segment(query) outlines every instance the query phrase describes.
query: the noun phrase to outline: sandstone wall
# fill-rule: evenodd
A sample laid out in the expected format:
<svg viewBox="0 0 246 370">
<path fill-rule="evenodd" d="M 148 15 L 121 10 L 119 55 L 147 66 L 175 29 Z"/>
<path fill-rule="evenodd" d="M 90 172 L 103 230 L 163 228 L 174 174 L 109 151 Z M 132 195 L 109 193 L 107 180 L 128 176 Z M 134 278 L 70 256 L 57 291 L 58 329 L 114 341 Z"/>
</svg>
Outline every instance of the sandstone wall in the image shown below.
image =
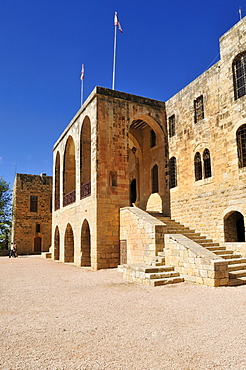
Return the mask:
<svg viewBox="0 0 246 370">
<path fill-rule="evenodd" d="M 174 155 L 177 159 L 177 187 L 170 190 L 171 215 L 174 219 L 207 235 L 220 242 L 224 242 L 224 216 L 230 211 L 239 211 L 245 218 L 246 212 L 246 175 L 245 168 L 239 169 L 236 140 L 236 132 L 239 126 L 246 123 L 246 116 L 245 111 L 246 95 L 235 101 L 232 70 L 232 62 L 239 53 L 246 50 L 246 20 L 243 19 L 223 36 L 220 40 L 221 59 L 211 68 L 166 102 L 167 118 L 175 113 L 176 121 L 176 135 L 169 138 L 169 159 Z M 194 163 L 195 152 L 201 152 L 201 157 L 206 147 L 210 152 L 212 176 L 195 182 Z M 203 94 L 204 108 L 204 119 L 194 123 L 194 100 Z"/>
<path fill-rule="evenodd" d="M 11 241 L 16 243 L 17 245 L 18 254 L 22 254 L 38 252 L 43 252 L 48 251 L 51 244 L 51 223 L 52 217 L 51 208 L 52 186 L 52 177 L 48 176 L 44 176 L 21 174 L 16 174 L 13 190 L 13 196 Z M 37 212 L 30 212 L 30 196 L 38 196 Z M 37 244 L 35 248 L 35 238 L 41 238 L 41 247 L 40 251 Z M 40 225 L 40 231 L 38 231 L 37 225 Z"/>
</svg>

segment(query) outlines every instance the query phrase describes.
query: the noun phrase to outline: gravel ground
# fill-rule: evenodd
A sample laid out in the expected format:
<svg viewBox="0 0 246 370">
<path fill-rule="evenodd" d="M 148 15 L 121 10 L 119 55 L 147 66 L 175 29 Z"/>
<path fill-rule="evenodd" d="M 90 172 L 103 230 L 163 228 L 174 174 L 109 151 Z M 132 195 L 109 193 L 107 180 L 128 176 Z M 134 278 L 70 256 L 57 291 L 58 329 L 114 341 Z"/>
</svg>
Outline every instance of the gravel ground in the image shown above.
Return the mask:
<svg viewBox="0 0 246 370">
<path fill-rule="evenodd" d="M 15 258 L 0 257 L 0 369 L 8 370 L 17 369 L 83 370 L 122 369 L 150 370 L 157 369 L 246 369 L 246 348 L 245 344 L 246 322 L 246 286 L 234 287 L 211 288 L 183 283 L 161 287 L 150 287 L 124 281 L 118 269 L 93 271 L 32 256 Z"/>
</svg>

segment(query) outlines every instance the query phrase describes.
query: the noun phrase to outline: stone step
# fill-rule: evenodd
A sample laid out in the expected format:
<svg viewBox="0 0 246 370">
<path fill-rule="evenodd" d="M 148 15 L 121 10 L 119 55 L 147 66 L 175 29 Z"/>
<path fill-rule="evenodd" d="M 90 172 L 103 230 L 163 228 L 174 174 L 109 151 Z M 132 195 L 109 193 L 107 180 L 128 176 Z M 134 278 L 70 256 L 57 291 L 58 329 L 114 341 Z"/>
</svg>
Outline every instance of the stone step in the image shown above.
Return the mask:
<svg viewBox="0 0 246 370">
<path fill-rule="evenodd" d="M 218 256 L 220 256 L 220 257 L 227 260 L 228 258 L 229 260 L 232 259 L 234 260 L 236 258 L 241 258 L 241 255 L 231 254 L 222 254 Z"/>
<path fill-rule="evenodd" d="M 164 265 L 160 266 L 150 266 L 152 267 L 146 266 L 140 269 L 137 270 L 143 272 L 146 274 L 151 273 L 156 273 L 167 272 L 174 271 L 174 267 L 173 266 L 169 266 Z"/>
<path fill-rule="evenodd" d="M 205 241 L 207 242 L 198 243 L 201 245 L 205 248 L 216 247 L 214 248 L 219 247 L 219 243 L 211 242 L 209 242 Z M 220 247 L 223 248 L 225 247 Z M 216 248 L 219 249 L 221 248 Z M 225 249 L 226 251 L 226 248 Z"/>
<path fill-rule="evenodd" d="M 230 272 L 232 271 L 243 270 L 245 269 L 246 271 L 246 263 L 241 263 L 237 264 L 229 264 L 228 267 L 228 271 Z"/>
<path fill-rule="evenodd" d="M 177 272 L 173 271 L 169 271 L 169 272 L 150 273 L 146 273 L 145 275 L 147 279 L 163 279 L 173 277 L 178 277 L 181 275 Z"/>
<path fill-rule="evenodd" d="M 242 285 L 246 284 L 246 277 L 242 277 L 237 279 L 235 278 L 229 279 L 228 286 L 231 286 Z"/>
<path fill-rule="evenodd" d="M 246 270 L 240 269 L 241 270 L 234 271 L 230 271 L 229 273 L 229 277 L 230 279 L 237 278 L 246 277 Z"/>
<path fill-rule="evenodd" d="M 213 253 L 219 255 L 226 255 L 224 254 L 229 255 L 233 255 L 234 252 L 230 250 L 226 250 L 226 249 L 224 250 L 214 250 Z"/>
<path fill-rule="evenodd" d="M 210 246 L 205 248 L 208 249 L 208 250 L 213 252 L 215 250 L 221 250 L 222 251 L 227 249 L 224 247 L 219 247 L 219 245 L 217 246 L 218 245 L 214 246 Z M 217 242 L 216 244 L 218 244 Z"/>
<path fill-rule="evenodd" d="M 149 281 L 149 285 L 156 286 L 160 286 L 164 285 L 177 283 L 184 282 L 184 279 L 181 277 L 169 277 L 171 278 L 159 279 L 150 279 Z"/>
<path fill-rule="evenodd" d="M 235 255 L 233 255 L 233 258 L 228 260 L 227 263 L 228 261 L 228 265 L 237 264 L 246 263 L 246 258 L 244 258 L 238 255 L 240 257 L 235 257 Z"/>
</svg>

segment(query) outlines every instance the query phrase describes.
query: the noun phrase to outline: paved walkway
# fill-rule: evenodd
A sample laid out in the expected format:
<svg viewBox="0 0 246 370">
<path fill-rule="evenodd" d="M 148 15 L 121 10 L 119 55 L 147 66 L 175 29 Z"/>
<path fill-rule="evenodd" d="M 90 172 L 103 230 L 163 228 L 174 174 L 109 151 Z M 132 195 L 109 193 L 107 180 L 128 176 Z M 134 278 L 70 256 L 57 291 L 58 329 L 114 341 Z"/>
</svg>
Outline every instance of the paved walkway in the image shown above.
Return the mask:
<svg viewBox="0 0 246 370">
<path fill-rule="evenodd" d="M 234 287 L 211 288 L 184 283 L 156 288 L 125 282 L 117 269 L 94 272 L 87 269 L 30 256 L 14 258 L 0 257 L 0 369 L 8 370 L 21 369 L 69 370 L 80 369 L 88 370 L 117 369 L 155 370 L 162 369 L 246 369 L 246 286 Z"/>
</svg>

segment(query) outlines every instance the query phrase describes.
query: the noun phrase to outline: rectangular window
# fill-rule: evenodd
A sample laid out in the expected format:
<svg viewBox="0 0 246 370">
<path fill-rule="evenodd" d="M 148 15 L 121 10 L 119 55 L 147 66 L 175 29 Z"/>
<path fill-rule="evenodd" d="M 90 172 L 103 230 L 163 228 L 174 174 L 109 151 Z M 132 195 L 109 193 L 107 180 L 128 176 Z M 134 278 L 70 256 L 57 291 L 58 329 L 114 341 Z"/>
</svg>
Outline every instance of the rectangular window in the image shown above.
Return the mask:
<svg viewBox="0 0 246 370">
<path fill-rule="evenodd" d="M 40 224 L 36 224 L 36 233 L 40 233 Z"/>
<path fill-rule="evenodd" d="M 194 101 L 194 117 L 195 123 L 199 122 L 200 120 L 204 119 L 204 110 L 203 99 L 203 95 L 201 95 L 195 100 Z"/>
<path fill-rule="evenodd" d="M 151 129 L 150 132 L 150 148 L 154 147 L 155 145 L 156 147 L 156 135 L 154 131 L 154 130 Z"/>
<path fill-rule="evenodd" d="M 169 137 L 175 136 L 176 132 L 175 123 L 175 116 L 173 113 L 173 115 L 169 117 Z"/>
<path fill-rule="evenodd" d="M 38 208 L 38 196 L 30 196 L 30 212 L 37 212 Z"/>
</svg>

